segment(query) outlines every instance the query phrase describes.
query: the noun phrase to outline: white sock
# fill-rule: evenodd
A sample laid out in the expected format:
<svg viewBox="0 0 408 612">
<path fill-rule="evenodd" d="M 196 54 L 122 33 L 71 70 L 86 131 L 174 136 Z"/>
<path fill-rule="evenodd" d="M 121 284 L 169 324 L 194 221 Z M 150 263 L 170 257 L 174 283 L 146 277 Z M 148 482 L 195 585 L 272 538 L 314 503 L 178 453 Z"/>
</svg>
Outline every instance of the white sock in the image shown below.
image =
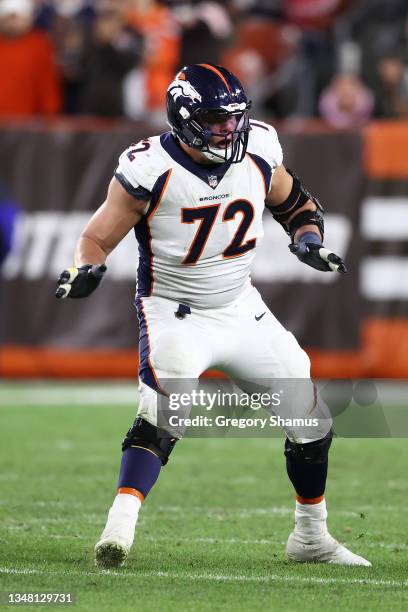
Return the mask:
<svg viewBox="0 0 408 612">
<path fill-rule="evenodd" d="M 326 522 L 327 518 L 327 512 L 325 499 L 316 504 L 302 504 L 296 501 L 295 518 L 295 533 L 300 536 L 305 540 L 313 539 L 326 533 L 327 531 L 327 526 Z"/>
<path fill-rule="evenodd" d="M 141 506 L 141 500 L 136 496 L 128 494 L 117 494 L 109 511 L 106 525 L 104 531 L 102 532 L 101 539 L 108 537 L 118 536 L 120 539 L 124 539 L 130 548 L 133 542 L 135 529 L 139 511 Z"/>
<path fill-rule="evenodd" d="M 136 522 L 141 505 L 141 500 L 137 497 L 130 494 L 121 493 L 117 494 L 111 507 L 109 511 L 109 517 L 114 516 L 121 515 L 125 515 L 129 516 L 129 520 L 133 518 Z"/>
</svg>

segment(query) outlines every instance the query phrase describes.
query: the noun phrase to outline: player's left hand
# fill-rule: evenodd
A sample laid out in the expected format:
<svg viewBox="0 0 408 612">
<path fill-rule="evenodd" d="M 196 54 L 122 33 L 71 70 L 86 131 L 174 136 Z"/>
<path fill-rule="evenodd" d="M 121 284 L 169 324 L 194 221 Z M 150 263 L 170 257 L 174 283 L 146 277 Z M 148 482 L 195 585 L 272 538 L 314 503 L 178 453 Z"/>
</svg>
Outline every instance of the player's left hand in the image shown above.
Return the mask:
<svg viewBox="0 0 408 612">
<path fill-rule="evenodd" d="M 307 232 L 300 237 L 299 242 L 294 243 L 289 245 L 290 251 L 297 256 L 300 261 L 320 271 L 332 271 L 344 274 L 348 271 L 343 260 L 333 252 L 322 245 L 317 235 Z"/>
<path fill-rule="evenodd" d="M 99 265 L 84 265 L 78 268 L 76 267 L 68 268 L 61 273 L 57 281 L 58 285 L 55 295 L 59 299 L 63 299 L 67 297 L 74 298 L 81 298 L 88 297 L 99 285 L 107 268 L 104 263 Z"/>
</svg>

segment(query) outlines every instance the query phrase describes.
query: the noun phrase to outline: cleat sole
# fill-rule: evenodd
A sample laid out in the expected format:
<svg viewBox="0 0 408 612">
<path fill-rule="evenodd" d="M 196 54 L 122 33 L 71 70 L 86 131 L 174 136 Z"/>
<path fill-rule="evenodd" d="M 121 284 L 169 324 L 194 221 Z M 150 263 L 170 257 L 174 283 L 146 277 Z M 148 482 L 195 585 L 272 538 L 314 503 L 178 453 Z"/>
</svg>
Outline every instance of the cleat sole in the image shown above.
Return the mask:
<svg viewBox="0 0 408 612">
<path fill-rule="evenodd" d="M 123 565 L 127 558 L 128 552 L 125 547 L 117 543 L 111 542 L 107 542 L 95 547 L 95 565 L 105 569 L 119 567 Z"/>
</svg>

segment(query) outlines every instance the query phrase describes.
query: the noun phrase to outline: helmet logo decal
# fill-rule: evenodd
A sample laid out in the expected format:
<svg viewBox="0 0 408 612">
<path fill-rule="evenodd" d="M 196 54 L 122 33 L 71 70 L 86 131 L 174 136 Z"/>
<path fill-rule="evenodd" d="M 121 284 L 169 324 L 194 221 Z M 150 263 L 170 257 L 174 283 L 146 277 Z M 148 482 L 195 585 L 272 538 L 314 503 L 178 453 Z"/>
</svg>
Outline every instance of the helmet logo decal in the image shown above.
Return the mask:
<svg viewBox="0 0 408 612">
<path fill-rule="evenodd" d="M 193 101 L 202 101 L 202 97 L 191 84 L 189 81 L 185 81 L 176 79 L 169 85 L 167 92 L 168 91 L 175 101 L 181 96 L 189 98 Z"/>
</svg>

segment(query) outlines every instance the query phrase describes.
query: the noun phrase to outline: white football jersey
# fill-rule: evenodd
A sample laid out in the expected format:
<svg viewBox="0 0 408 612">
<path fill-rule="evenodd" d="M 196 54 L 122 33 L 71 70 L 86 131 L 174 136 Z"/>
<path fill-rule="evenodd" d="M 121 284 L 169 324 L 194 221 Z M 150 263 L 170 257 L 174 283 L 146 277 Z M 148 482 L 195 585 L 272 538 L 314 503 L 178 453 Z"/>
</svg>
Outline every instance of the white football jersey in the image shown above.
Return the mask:
<svg viewBox="0 0 408 612">
<path fill-rule="evenodd" d="M 195 163 L 181 148 L 170 132 L 150 138 L 130 147 L 121 155 L 115 176 L 126 190 L 136 198 L 147 200 L 146 213 L 135 229 L 140 254 L 137 283 L 137 297 L 154 295 L 168 298 L 191 307 L 202 308 L 215 308 L 229 304 L 241 294 L 250 281 L 250 268 L 256 249 L 263 237 L 262 218 L 265 196 L 269 190 L 274 171 L 282 162 L 282 151 L 275 129 L 271 126 L 259 121 L 252 121 L 247 152 L 241 163 L 204 165 Z"/>
</svg>

